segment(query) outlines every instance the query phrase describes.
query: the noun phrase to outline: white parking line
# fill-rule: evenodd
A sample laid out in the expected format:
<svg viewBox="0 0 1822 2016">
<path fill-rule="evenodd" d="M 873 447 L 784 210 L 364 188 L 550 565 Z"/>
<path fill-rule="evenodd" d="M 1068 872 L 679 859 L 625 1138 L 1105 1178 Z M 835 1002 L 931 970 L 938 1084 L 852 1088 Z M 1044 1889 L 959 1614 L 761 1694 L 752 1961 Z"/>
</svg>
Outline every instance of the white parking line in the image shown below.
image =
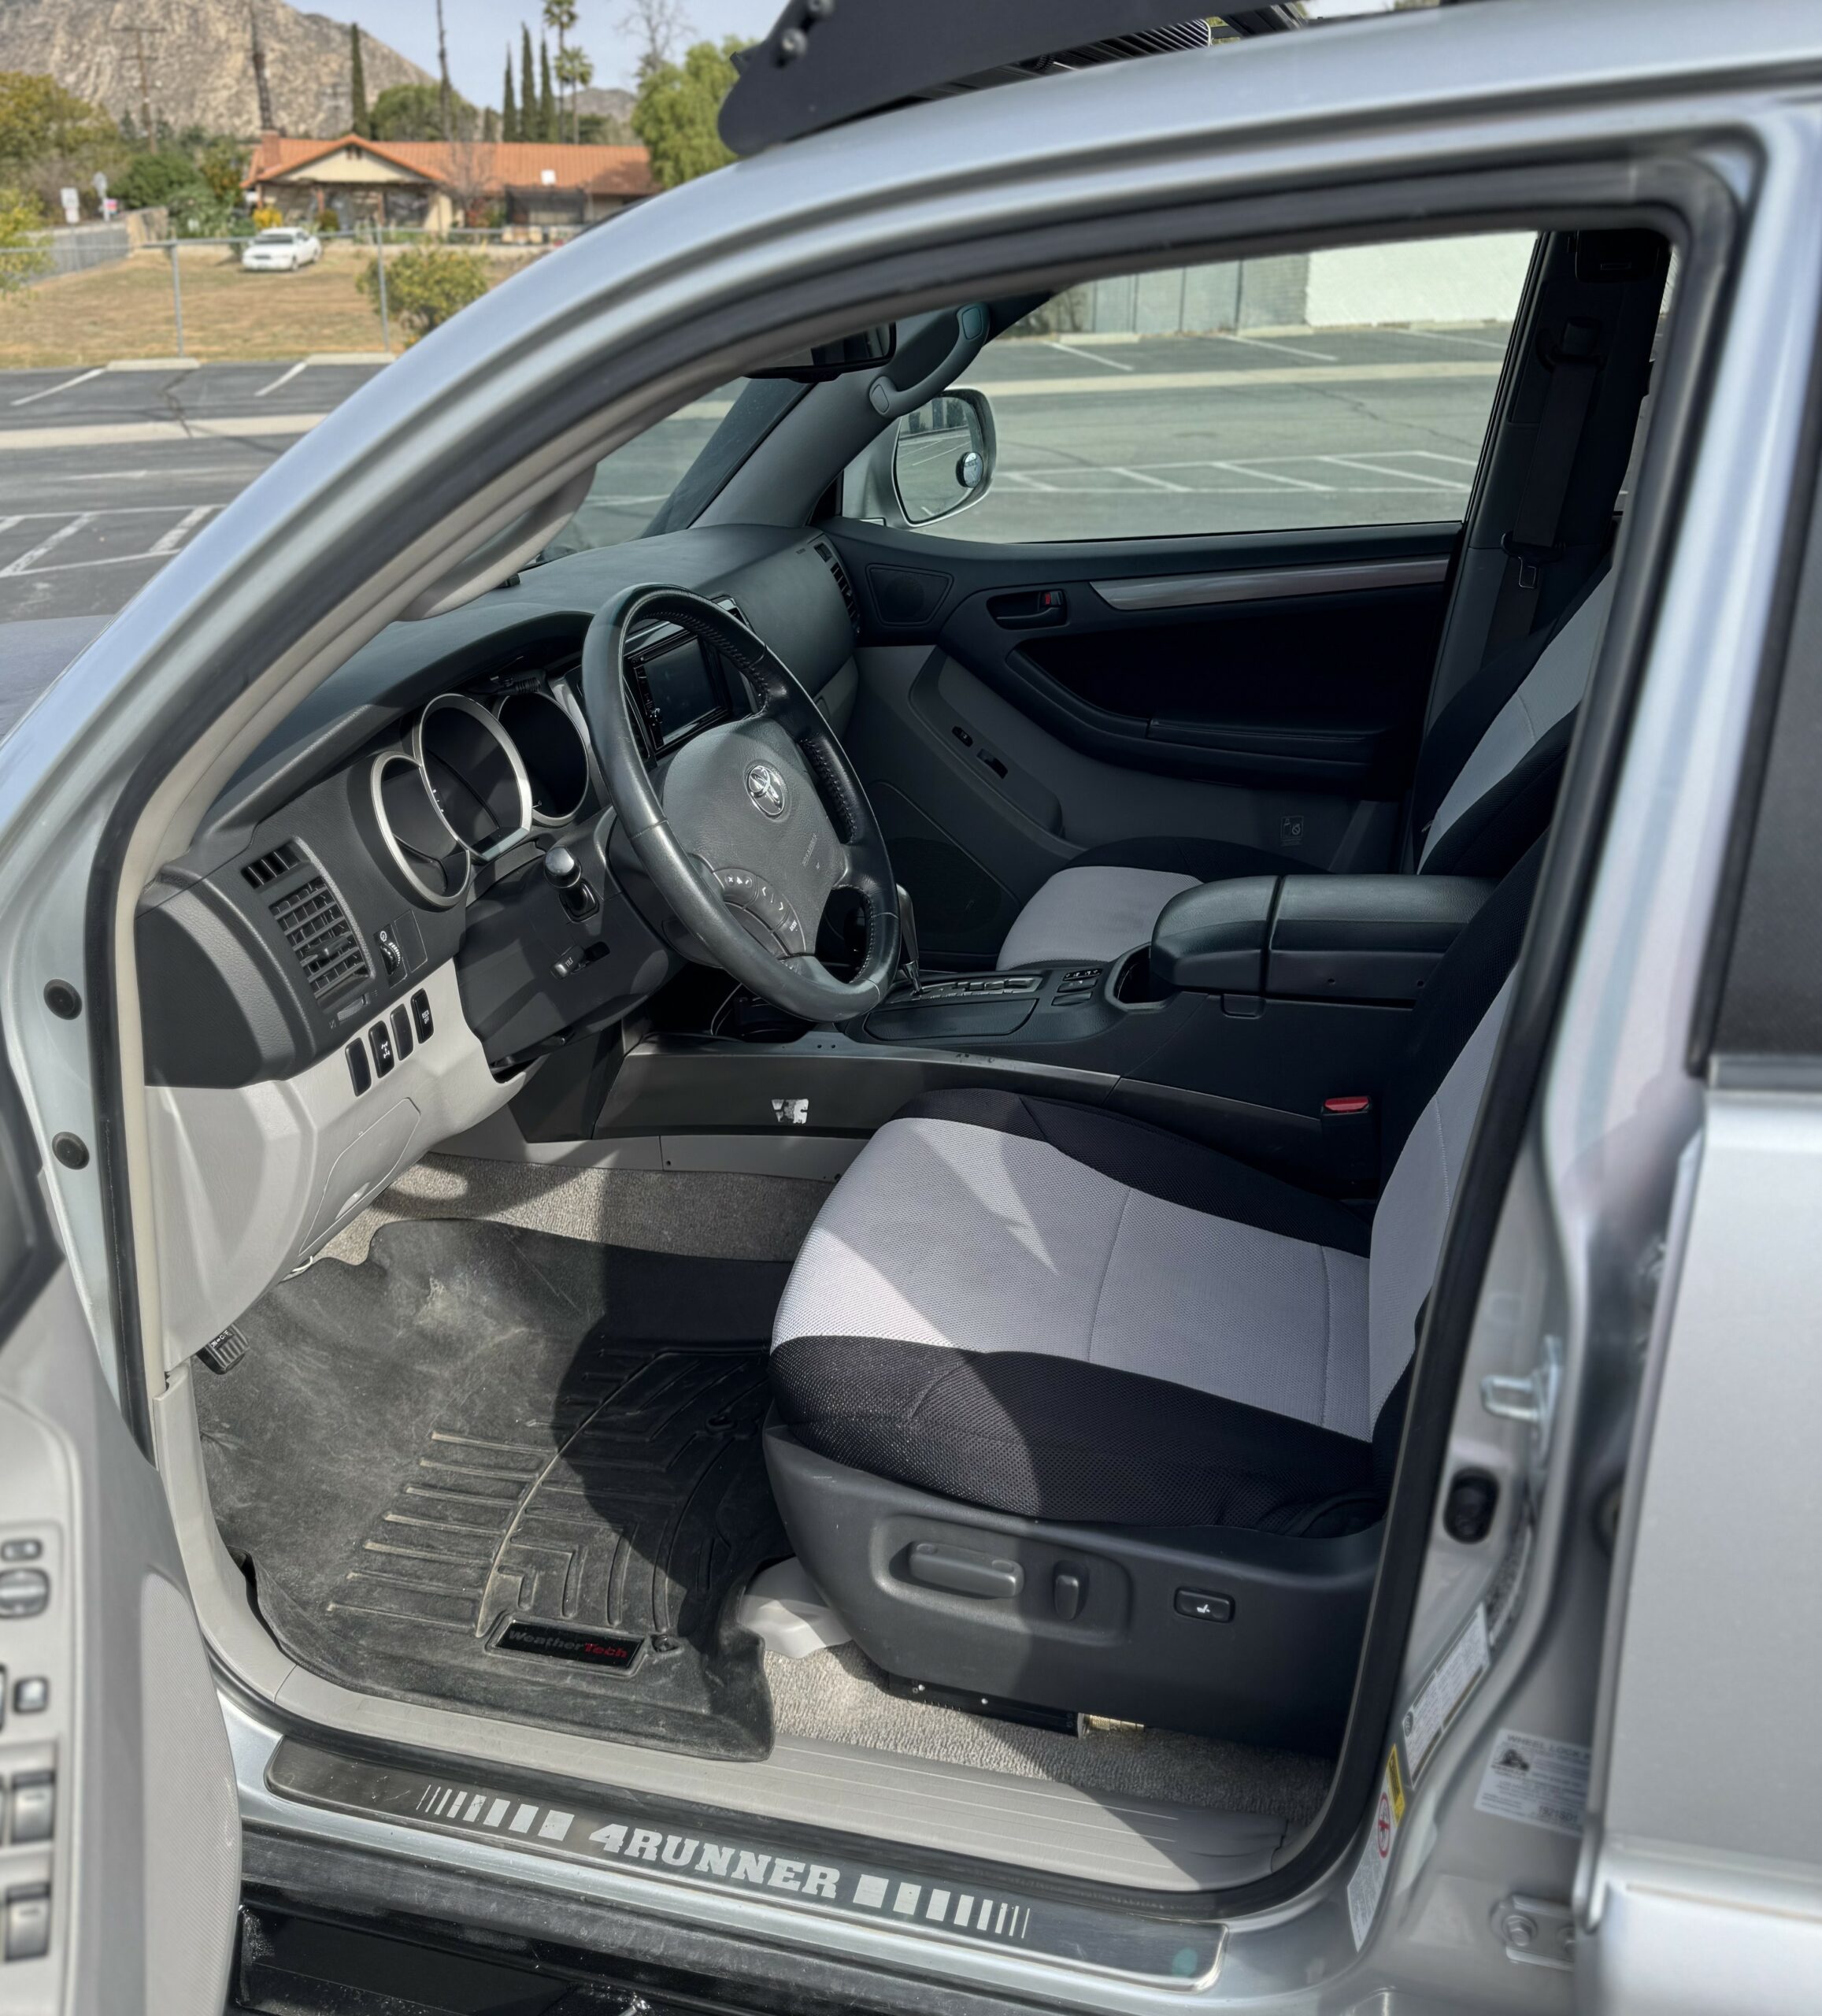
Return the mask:
<svg viewBox="0 0 1822 2016">
<path fill-rule="evenodd" d="M 1287 354 L 1312 359 L 1322 363 L 1332 364 L 1340 361 L 1335 355 L 1259 337 L 1244 336 L 1220 332 L 1213 332 L 1218 340 L 1242 344 L 1249 347 L 1256 347 L 1282 351 Z"/>
<path fill-rule="evenodd" d="M 1132 372 L 1136 368 L 1132 365 L 1119 361 L 1057 339 L 1049 341 L 1048 346 L 1067 354 L 1083 358 L 1120 372 Z"/>
<path fill-rule="evenodd" d="M 253 396 L 261 398 L 291 382 L 308 368 L 309 360 L 306 358 L 293 365 L 280 376 L 256 391 Z"/>
<path fill-rule="evenodd" d="M 34 564 L 92 522 L 96 514 L 93 513 L 80 513 L 39 543 L 0 569 L 0 579 L 36 571 Z"/>
<path fill-rule="evenodd" d="M 1470 486 L 1460 480 L 1402 468 L 1391 467 L 1356 456 L 1331 454 L 1319 458 L 1325 463 L 1357 469 L 1365 472 L 1398 477 L 1414 486 L 1466 491 Z"/>
<path fill-rule="evenodd" d="M 74 387 L 102 373 L 103 367 L 95 367 L 61 383 L 12 400 L 9 403 L 14 407 L 20 406 Z"/>
<path fill-rule="evenodd" d="M 146 557 L 168 555 L 176 551 L 187 535 L 219 507 L 211 505 L 206 505 L 191 510 L 172 527 L 158 538 L 147 550 Z"/>
</svg>

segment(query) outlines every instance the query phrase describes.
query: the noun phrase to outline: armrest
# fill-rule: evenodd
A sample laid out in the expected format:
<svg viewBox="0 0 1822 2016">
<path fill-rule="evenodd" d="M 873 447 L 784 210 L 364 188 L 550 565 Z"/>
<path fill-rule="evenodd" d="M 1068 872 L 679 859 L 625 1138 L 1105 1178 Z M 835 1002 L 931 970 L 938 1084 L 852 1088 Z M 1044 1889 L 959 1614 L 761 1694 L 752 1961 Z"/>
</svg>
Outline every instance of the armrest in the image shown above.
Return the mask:
<svg viewBox="0 0 1822 2016">
<path fill-rule="evenodd" d="M 1155 928 L 1151 953 L 1153 975 L 1165 986 L 1289 998 L 1392 1002 L 1413 1002 L 1445 953 L 1495 886 L 1492 881 L 1467 877 L 1346 875 L 1246 878 L 1185 891 L 1167 905 Z"/>
</svg>

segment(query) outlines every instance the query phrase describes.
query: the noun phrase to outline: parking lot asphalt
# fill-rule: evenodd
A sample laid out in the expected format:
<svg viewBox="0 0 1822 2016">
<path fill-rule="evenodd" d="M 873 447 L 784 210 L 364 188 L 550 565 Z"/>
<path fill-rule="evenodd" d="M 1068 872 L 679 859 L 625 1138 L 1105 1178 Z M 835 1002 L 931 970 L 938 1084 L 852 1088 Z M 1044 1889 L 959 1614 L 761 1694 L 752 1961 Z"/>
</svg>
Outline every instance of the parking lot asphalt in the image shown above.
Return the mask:
<svg viewBox="0 0 1822 2016">
<path fill-rule="evenodd" d="M 989 395 L 999 457 L 990 494 L 944 528 L 953 537 L 994 540 L 1107 538 L 1458 517 L 1465 505 L 1498 379 L 1506 332 L 1491 324 L 1465 328 L 1108 338 L 1085 334 L 1000 343 L 983 354 L 965 380 Z M 379 359 L 0 372 L 0 620 L 105 614 L 120 610 L 157 569 L 323 416 L 376 377 Z M 709 400 L 665 423 L 604 466 L 589 508 L 596 538 L 635 534 L 713 430 L 724 404 Z"/>
</svg>

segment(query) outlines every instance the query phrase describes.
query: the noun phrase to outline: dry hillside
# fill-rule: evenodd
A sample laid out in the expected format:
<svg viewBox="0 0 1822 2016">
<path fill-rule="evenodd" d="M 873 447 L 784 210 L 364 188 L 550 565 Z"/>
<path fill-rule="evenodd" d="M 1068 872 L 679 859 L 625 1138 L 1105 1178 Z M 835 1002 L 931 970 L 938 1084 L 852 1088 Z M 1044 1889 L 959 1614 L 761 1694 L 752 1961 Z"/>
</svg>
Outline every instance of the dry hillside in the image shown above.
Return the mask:
<svg viewBox="0 0 1822 2016">
<path fill-rule="evenodd" d="M 251 135 L 260 125 L 246 0 L 0 0 L 0 69 L 47 72 L 80 96 L 139 121 L 147 99 L 154 117 L 180 128 L 197 124 L 213 132 Z M 339 135 L 349 124 L 349 26 L 320 14 L 302 13 L 280 0 L 255 0 L 276 119 L 280 129 L 300 135 Z M 431 81 L 427 72 L 363 31 L 363 53 L 368 102 L 393 83 Z"/>
</svg>

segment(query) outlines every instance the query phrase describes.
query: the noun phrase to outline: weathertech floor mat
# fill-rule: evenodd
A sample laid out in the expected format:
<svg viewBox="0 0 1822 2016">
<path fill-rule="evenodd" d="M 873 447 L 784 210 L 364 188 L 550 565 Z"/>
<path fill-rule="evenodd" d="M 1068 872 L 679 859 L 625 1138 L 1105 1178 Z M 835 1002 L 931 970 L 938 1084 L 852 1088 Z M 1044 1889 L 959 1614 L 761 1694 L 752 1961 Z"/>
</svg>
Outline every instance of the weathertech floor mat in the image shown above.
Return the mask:
<svg viewBox="0 0 1822 2016">
<path fill-rule="evenodd" d="M 494 1223 L 447 1220 L 385 1225 L 359 1266 L 326 1260 L 271 1290 L 236 1326 L 248 1350 L 225 1375 L 197 1367 L 194 1383 L 213 1503 L 225 1544 L 251 1566 L 260 1610 L 287 1652 L 309 1669 L 361 1689 L 727 1758 L 763 1757 L 772 1740 L 769 1703 L 758 1644 L 733 1627 L 730 1597 L 759 1564 L 789 1552 L 767 1484 L 758 1433 L 767 1402 L 765 1342 L 787 1269 L 784 1263 L 686 1257 L 599 1246 Z"/>
</svg>

